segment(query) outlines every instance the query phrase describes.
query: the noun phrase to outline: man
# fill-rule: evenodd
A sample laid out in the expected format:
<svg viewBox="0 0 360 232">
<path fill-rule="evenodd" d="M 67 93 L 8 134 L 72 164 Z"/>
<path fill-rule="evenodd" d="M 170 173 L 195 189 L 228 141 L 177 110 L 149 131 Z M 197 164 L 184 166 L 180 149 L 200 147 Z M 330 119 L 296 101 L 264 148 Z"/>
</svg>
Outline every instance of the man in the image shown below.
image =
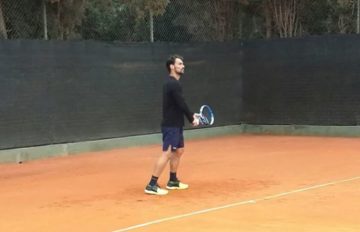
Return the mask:
<svg viewBox="0 0 360 232">
<path fill-rule="evenodd" d="M 150 182 L 145 189 L 145 193 L 156 195 L 167 195 L 168 190 L 160 188 L 157 182 L 159 177 L 169 161 L 170 164 L 170 178 L 166 187 L 168 189 L 186 189 L 190 186 L 181 182 L 177 177 L 177 171 L 181 157 L 184 151 L 184 139 L 183 135 L 184 119 L 184 115 L 193 126 L 199 126 L 199 120 L 196 114 L 192 113 L 189 109 L 182 95 L 182 88 L 179 81 L 184 71 L 185 67 L 182 56 L 174 55 L 169 57 L 166 63 L 166 66 L 169 73 L 169 76 L 163 86 L 163 117 L 161 126 L 163 141 L 163 151 L 156 163 L 154 169 Z"/>
</svg>

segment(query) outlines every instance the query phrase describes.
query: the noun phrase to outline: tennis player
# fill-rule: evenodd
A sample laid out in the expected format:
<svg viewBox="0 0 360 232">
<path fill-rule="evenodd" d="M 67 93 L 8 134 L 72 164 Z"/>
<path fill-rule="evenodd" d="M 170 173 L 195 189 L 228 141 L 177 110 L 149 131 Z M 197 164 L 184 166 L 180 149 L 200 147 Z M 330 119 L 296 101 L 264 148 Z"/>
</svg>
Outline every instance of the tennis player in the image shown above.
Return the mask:
<svg viewBox="0 0 360 232">
<path fill-rule="evenodd" d="M 167 61 L 166 65 L 169 75 L 163 86 L 163 117 L 161 125 L 163 145 L 162 148 L 163 152 L 156 162 L 150 182 L 145 189 L 145 193 L 156 195 L 166 195 L 169 191 L 160 187 L 157 182 L 161 174 L 168 163 L 170 164 L 170 177 L 168 182 L 166 188 L 171 190 L 176 189 L 187 189 L 189 184 L 182 183 L 177 176 L 177 172 L 181 157 L 184 151 L 184 139 L 183 135 L 184 115 L 193 126 L 199 126 L 199 120 L 196 113 L 191 112 L 183 97 L 181 85 L 179 81 L 184 72 L 185 67 L 182 56 L 176 55 L 171 55 Z"/>
</svg>

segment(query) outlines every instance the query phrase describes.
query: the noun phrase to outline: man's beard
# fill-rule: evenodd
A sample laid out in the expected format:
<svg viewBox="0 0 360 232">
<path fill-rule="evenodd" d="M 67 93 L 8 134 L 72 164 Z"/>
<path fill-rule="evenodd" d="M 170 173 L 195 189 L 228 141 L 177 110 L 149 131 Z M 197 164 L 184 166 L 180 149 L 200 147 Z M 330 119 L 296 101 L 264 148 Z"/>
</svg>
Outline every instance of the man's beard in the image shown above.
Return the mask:
<svg viewBox="0 0 360 232">
<path fill-rule="evenodd" d="M 184 70 L 180 70 L 182 71 L 176 72 L 176 74 L 181 76 L 182 75 L 184 74 Z"/>
</svg>

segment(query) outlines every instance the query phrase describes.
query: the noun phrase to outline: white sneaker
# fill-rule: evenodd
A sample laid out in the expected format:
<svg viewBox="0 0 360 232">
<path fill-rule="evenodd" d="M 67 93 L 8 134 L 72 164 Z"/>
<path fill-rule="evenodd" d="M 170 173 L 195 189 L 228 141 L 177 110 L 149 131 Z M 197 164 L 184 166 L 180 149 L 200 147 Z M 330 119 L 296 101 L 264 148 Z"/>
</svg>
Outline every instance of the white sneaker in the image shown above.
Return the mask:
<svg viewBox="0 0 360 232">
<path fill-rule="evenodd" d="M 156 195 L 164 195 L 168 194 L 168 190 L 160 188 L 158 185 L 150 186 L 152 185 L 147 185 L 145 189 L 145 193 L 147 194 Z"/>
<path fill-rule="evenodd" d="M 189 185 L 181 182 L 178 180 L 176 181 L 169 181 L 167 184 L 166 188 L 171 190 L 178 189 L 176 190 L 181 190 L 188 189 L 189 187 Z"/>
</svg>

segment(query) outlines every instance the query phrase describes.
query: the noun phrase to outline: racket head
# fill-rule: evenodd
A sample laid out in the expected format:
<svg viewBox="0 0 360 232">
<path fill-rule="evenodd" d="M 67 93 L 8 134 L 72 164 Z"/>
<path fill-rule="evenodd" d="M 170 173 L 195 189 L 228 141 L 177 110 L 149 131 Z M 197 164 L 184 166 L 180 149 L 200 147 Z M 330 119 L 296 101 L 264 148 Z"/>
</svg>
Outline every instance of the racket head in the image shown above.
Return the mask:
<svg viewBox="0 0 360 232">
<path fill-rule="evenodd" d="M 199 111 L 200 116 L 199 121 L 201 125 L 213 125 L 214 121 L 214 116 L 213 111 L 210 106 L 206 105 L 202 105 L 200 108 L 200 113 Z"/>
</svg>

